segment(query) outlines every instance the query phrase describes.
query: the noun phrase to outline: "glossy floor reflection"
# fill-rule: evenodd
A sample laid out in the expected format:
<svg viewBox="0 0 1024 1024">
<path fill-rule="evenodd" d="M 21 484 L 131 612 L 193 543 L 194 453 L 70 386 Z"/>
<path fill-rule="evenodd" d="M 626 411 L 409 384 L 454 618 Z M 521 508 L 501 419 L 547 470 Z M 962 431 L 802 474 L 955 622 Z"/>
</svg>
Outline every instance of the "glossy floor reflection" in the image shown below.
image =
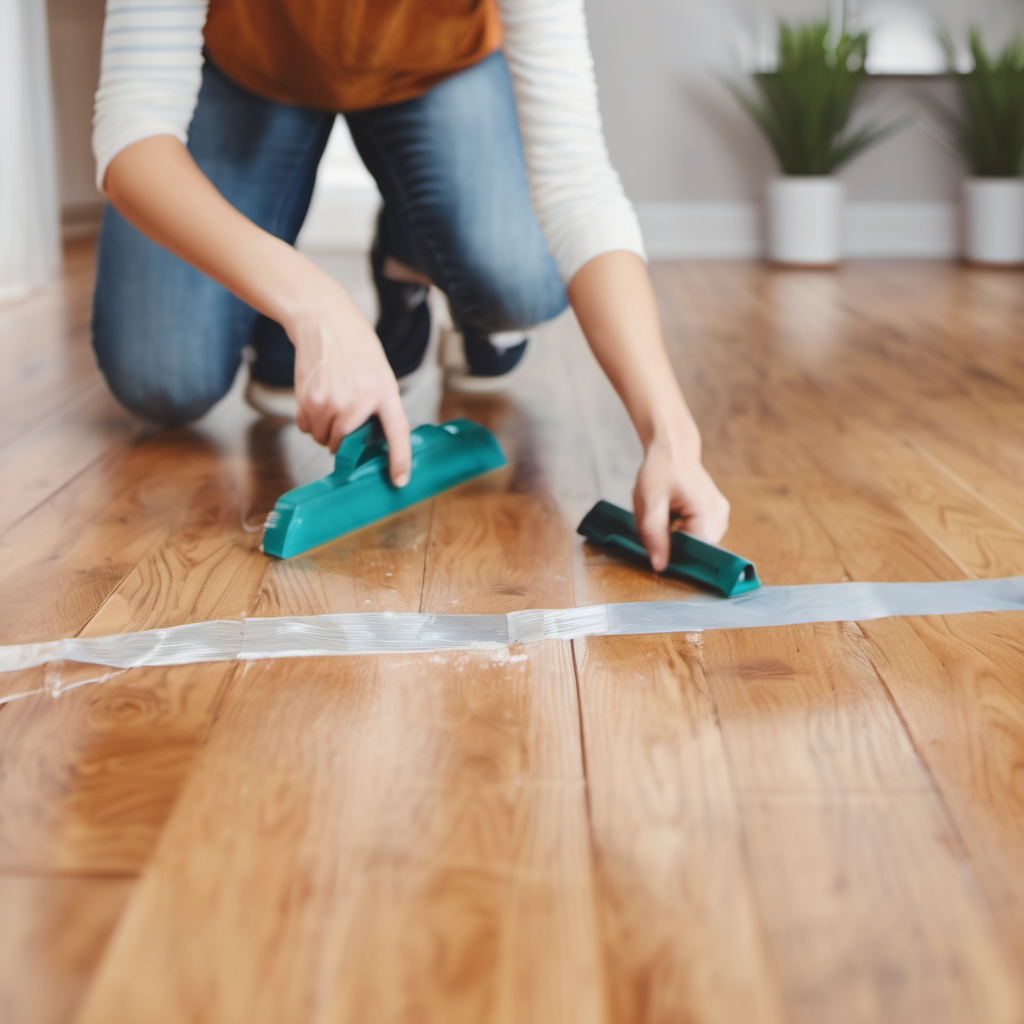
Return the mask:
<svg viewBox="0 0 1024 1024">
<path fill-rule="evenodd" d="M 1024 1014 L 1024 813 L 1017 779 L 1024 756 L 1024 645 L 1019 614 L 922 618 L 550 643 L 501 651 L 206 665 L 124 671 L 102 684 L 0 707 L 0 1021 L 836 1021 L 1018 1021 Z M 417 419 L 468 415 L 497 432 L 510 467 L 288 563 L 260 554 L 258 525 L 281 491 L 327 472 L 331 458 L 288 424 L 259 420 L 234 394 L 193 429 L 156 433 L 119 412 L 93 369 L 86 336 L 92 253 L 83 243 L 70 250 L 63 284 L 0 311 L 0 643 L 111 633 L 223 617 L 353 611 L 493 612 L 679 596 L 679 587 L 585 546 L 573 528 L 597 497 L 627 504 L 640 447 L 569 318 L 537 335 L 523 377 L 502 397 L 443 395 L 436 381 L 417 396 Z M 1024 298 L 1019 275 L 932 264 L 850 264 L 837 273 L 771 271 L 754 264 L 664 263 L 653 267 L 673 359 L 704 431 L 706 460 L 734 505 L 728 545 L 752 559 L 766 583 L 953 579 L 1024 574 Z M 367 302 L 361 257 L 337 256 L 330 265 Z M 7 689 L 43 685 L 41 670 L 0 681 Z"/>
</svg>

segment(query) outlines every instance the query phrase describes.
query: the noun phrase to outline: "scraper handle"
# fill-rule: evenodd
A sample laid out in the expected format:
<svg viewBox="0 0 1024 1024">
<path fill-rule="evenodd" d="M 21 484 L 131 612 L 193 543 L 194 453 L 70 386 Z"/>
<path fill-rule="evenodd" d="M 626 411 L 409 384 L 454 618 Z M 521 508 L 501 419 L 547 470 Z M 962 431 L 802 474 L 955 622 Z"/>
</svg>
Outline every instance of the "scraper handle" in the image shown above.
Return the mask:
<svg viewBox="0 0 1024 1024">
<path fill-rule="evenodd" d="M 675 530 L 670 532 L 671 558 L 664 574 L 697 584 L 727 597 L 732 597 L 761 586 L 754 565 L 740 556 L 681 531 Z M 577 531 L 591 541 L 616 548 L 649 562 L 632 513 L 605 501 L 599 501 L 584 518 Z"/>
<path fill-rule="evenodd" d="M 345 437 L 337 451 L 332 477 L 342 481 L 348 479 L 355 470 L 373 460 L 387 458 L 388 445 L 379 419 L 375 415 L 355 431 Z M 414 430 L 410 438 L 415 463 L 417 451 L 433 441 L 449 440 L 456 432 L 449 423 L 447 428 L 424 424 Z"/>
<path fill-rule="evenodd" d="M 370 460 L 386 453 L 387 446 L 379 419 L 374 415 L 367 422 L 344 438 L 336 453 L 334 470 L 332 475 L 344 479 L 350 476 L 356 468 Z"/>
</svg>

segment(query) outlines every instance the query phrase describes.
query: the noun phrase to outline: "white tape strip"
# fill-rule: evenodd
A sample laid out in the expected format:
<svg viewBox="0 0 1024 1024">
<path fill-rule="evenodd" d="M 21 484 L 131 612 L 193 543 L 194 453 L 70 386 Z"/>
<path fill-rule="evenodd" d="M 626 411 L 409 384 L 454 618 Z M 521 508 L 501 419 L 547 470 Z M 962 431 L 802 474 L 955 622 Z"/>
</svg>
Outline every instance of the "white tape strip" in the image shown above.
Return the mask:
<svg viewBox="0 0 1024 1024">
<path fill-rule="evenodd" d="M 121 668 L 235 660 L 393 653 L 504 647 L 510 644 L 591 636 L 686 632 L 830 621 L 861 620 L 900 615 L 938 615 L 988 611 L 1024 611 L 1024 577 L 1002 579 L 923 583 L 855 583 L 761 588 L 728 600 L 699 594 L 681 601 L 614 604 L 578 608 L 522 611 L 501 615 L 439 615 L 408 613 L 363 613 L 212 621 L 132 633 L 0 647 L 0 672 L 10 672 L 61 660 Z"/>
</svg>

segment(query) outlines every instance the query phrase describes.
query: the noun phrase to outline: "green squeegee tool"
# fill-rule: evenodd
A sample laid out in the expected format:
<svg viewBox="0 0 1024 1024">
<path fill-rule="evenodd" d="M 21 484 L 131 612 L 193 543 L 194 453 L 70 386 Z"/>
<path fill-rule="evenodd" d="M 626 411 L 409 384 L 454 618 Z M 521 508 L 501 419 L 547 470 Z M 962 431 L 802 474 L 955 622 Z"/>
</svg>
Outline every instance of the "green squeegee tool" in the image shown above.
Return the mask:
<svg viewBox="0 0 1024 1024">
<path fill-rule="evenodd" d="M 333 473 L 281 495 L 267 519 L 261 547 L 265 553 L 286 559 L 356 530 L 507 463 L 495 437 L 485 428 L 466 419 L 456 419 L 438 426 L 422 425 L 411 432 L 412 466 L 410 482 L 402 489 L 391 484 L 388 469 L 388 448 L 374 419 L 344 439 L 337 452 Z"/>
<path fill-rule="evenodd" d="M 753 564 L 740 556 L 681 531 L 673 530 L 670 534 L 670 560 L 664 574 L 711 590 L 725 597 L 731 597 L 757 588 L 761 585 Z M 610 546 L 647 561 L 648 557 L 639 535 L 634 514 L 602 499 L 590 510 L 578 527 L 578 533 L 596 543 Z"/>
</svg>

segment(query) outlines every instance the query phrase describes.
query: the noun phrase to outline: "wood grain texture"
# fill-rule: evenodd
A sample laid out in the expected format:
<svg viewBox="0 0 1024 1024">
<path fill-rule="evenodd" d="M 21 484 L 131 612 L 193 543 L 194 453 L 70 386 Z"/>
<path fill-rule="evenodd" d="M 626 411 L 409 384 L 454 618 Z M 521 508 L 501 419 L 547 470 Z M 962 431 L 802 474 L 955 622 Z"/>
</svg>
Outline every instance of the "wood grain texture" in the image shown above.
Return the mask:
<svg viewBox="0 0 1024 1024">
<path fill-rule="evenodd" d="M 66 247 L 63 278 L 34 292 L 23 300 L 0 307 L 0 328 L 5 358 L 5 370 L 0 379 L 0 445 L 5 445 L 23 433 L 39 420 L 47 418 L 84 390 L 92 389 L 99 380 L 87 333 L 91 313 L 94 245 L 89 241 Z"/>
<path fill-rule="evenodd" d="M 916 1019 L 1015 1018 L 1022 1012 L 1021 990 L 997 932 L 990 906 L 972 876 L 959 837 L 871 659 L 871 646 L 858 629 L 845 623 L 709 633 L 694 651 L 721 729 L 731 781 L 741 796 L 737 822 L 744 836 L 745 865 L 764 921 L 767 949 L 788 1015 L 806 1021 Z M 747 465 L 762 472 L 770 465 L 785 481 L 736 476 L 723 479 L 736 506 L 731 543 L 754 559 L 766 581 L 829 582 L 845 579 L 912 579 L 961 575 L 958 567 L 905 516 L 877 482 L 847 478 L 842 430 L 822 408 L 824 403 L 784 364 L 754 362 L 740 372 L 759 393 L 744 413 L 757 450 Z M 630 475 L 621 425 L 603 417 L 603 386 L 594 380 L 580 391 L 596 407 L 591 417 L 612 486 L 627 487 Z M 870 842 L 891 852 L 886 872 L 861 866 L 843 833 L 847 818 L 872 823 Z M 819 411 L 813 445 L 790 440 L 782 453 L 770 446 L 775 431 L 790 436 L 789 421 Z M 645 678 L 634 641 L 607 641 L 625 647 L 618 678 Z M 850 570 L 845 555 L 869 545 L 885 561 L 867 572 Z M 808 865 L 790 849 L 799 835 L 810 844 L 821 885 L 808 885 Z M 957 962 L 959 976 L 940 992 L 935 989 L 936 964 Z M 914 851 L 944 835 L 945 839 L 923 866 Z M 932 904 L 942 899 L 949 916 L 932 914 Z M 928 947 L 913 940 L 916 934 L 928 935 Z M 849 944 L 828 937 L 843 932 Z M 621 715 L 625 698 L 615 695 Z"/>
<path fill-rule="evenodd" d="M 544 644 L 507 650 L 196 666 L 120 673 L 98 684 L 0 706 L 0 1020 L 167 1021 L 638 1021 L 753 1022 L 1024 1021 L 1024 815 L 1017 782 L 1024 757 L 1024 649 L 1017 615 L 974 615 Z M 255 418 L 234 393 L 192 430 L 152 432 L 123 417 L 102 390 L 87 345 L 91 249 L 72 250 L 63 284 L 0 311 L 0 642 L 102 633 L 220 617 L 348 611 L 490 612 L 612 601 L 685 598 L 689 590 L 611 557 L 573 536 L 577 520 L 598 496 L 627 504 L 642 450 L 569 315 L 539 333 L 520 379 L 502 396 L 421 395 L 425 415 L 470 416 L 498 433 L 509 467 L 302 558 L 270 563 L 257 551 L 259 522 L 282 490 L 325 473 L 331 459 L 291 427 Z M 771 271 L 754 264 L 656 264 L 653 268 L 672 358 L 704 430 L 706 459 L 734 504 L 729 544 L 753 558 L 768 583 L 946 579 L 1024 573 L 1024 299 L 1018 276 L 935 265 L 852 265 L 835 274 Z M 355 256 L 330 261 L 369 310 L 364 265 Z M 39 671 L 0 679 L 0 693 L 43 685 Z M 77 682 L 95 671 L 58 666 L 50 681 Z"/>
<path fill-rule="evenodd" d="M 102 685 L 69 690 L 58 702 L 43 696 L 8 706 L 0 719 L 4 770 L 0 775 L 0 868 L 10 871 L 36 869 L 45 864 L 62 871 L 127 872 L 142 868 L 206 735 L 231 668 L 214 664 L 118 672 Z M 101 602 L 86 622 L 71 628 L 81 635 L 99 635 L 222 617 L 239 617 L 251 611 L 267 563 L 257 554 L 258 535 L 242 528 L 249 501 L 257 500 L 258 482 L 246 484 L 242 449 L 231 454 L 187 432 L 179 432 L 167 446 L 153 440 L 130 466 L 138 488 L 114 495 L 114 504 L 66 555 L 65 565 L 94 551 L 111 551 L 110 538 L 122 526 L 128 549 L 113 549 L 113 562 L 100 578 Z M 51 672 L 63 686 L 73 686 L 104 671 L 57 665 Z M 58 633 L 67 628 L 69 608 L 35 610 Z M 138 512 L 139 494 L 160 493 L 162 502 Z M 137 530 L 139 559 L 128 568 L 120 559 L 132 552 L 131 537 Z M 282 481 L 273 460 L 265 469 L 275 490 Z M 178 500 L 167 502 L 168 485 Z M 186 479 L 178 467 L 192 468 Z"/>
<path fill-rule="evenodd" d="M 777 631 L 765 638 L 758 629 L 710 634 L 704 644 L 705 664 L 721 716 L 736 779 L 744 795 L 743 817 L 752 871 L 787 1001 L 795 1020 L 1018 1020 L 1024 1006 L 1017 972 L 999 936 L 991 906 L 972 873 L 957 824 L 933 789 L 934 781 L 873 663 L 874 646 L 851 624 L 822 624 Z M 854 578 L 885 578 L 881 566 L 865 577 L 845 560 L 859 547 L 858 528 L 878 535 L 887 510 L 853 494 L 841 502 L 823 500 L 796 517 L 803 550 L 844 538 L 844 565 Z M 893 538 L 886 552 L 888 574 L 919 579 L 922 564 L 942 566 L 943 556 L 892 509 L 886 533 Z M 759 523 L 779 542 L 780 553 L 761 562 L 769 577 L 785 551 L 793 511 L 791 499 L 759 495 Z M 956 970 L 945 974 L 939 965 L 956 963 Z M 804 837 L 798 854 L 792 841 Z"/>
<path fill-rule="evenodd" d="M 601 925 L 612 1013 L 616 1021 L 735 1020 L 775 1021 L 785 1017 L 746 866 L 738 805 L 713 704 L 708 693 L 699 656 L 699 640 L 652 638 L 630 641 L 618 637 L 578 642 L 578 669 Z"/>
<path fill-rule="evenodd" d="M 782 1021 L 786 1016 L 747 867 L 739 804 L 717 714 L 704 671 L 701 634 L 679 637 L 593 638 L 575 643 L 599 909 L 613 1021 Z M 601 493 L 627 503 L 640 454 L 639 445 L 592 359 L 583 349 L 578 333 L 562 331 L 562 375 L 573 382 L 571 416 L 587 425 L 587 441 Z M 642 571 L 576 538 L 577 603 L 679 599 L 690 589 Z"/>
<path fill-rule="evenodd" d="M 126 879 L 90 879 L 42 877 L 0 877 L 0 1023 L 5 1024 L 64 1024 L 73 1018 L 80 1000 L 134 883 Z"/>
<path fill-rule="evenodd" d="M 6 366 L 0 377 L 0 531 L 49 497 L 90 464 L 141 435 L 141 424 L 121 409 L 107 391 L 96 368 L 88 333 L 92 278 L 92 245 L 70 247 L 65 278 L 20 302 L 0 309 L 0 334 Z"/>
<path fill-rule="evenodd" d="M 467 1021 L 600 1020 L 603 1016 L 574 675 L 569 644 L 549 644 L 521 652 L 488 652 L 305 661 L 253 667 L 236 675 L 199 768 L 194 774 L 94 986 L 82 1020 L 218 1020 L 234 1014 L 255 1022 L 286 1019 Z M 318 552 L 271 567 L 258 606 L 259 613 L 364 610 L 367 605 L 402 610 L 490 612 L 572 600 L 571 552 L 564 524 L 544 496 L 508 494 L 515 466 Z M 283 910 L 283 918 L 260 917 L 238 934 L 255 886 Z M 228 962 L 210 955 L 230 945 Z M 186 942 L 201 928 L 204 943 Z"/>
<path fill-rule="evenodd" d="M 801 1022 L 898 1021 L 916 1022 L 980 1020 L 1015 1021 L 1022 1017 L 1019 981 L 980 906 L 984 903 L 954 834 L 949 829 L 936 802 L 910 794 L 828 796 L 804 794 L 770 794 L 744 800 L 743 815 L 751 863 L 791 1019 Z"/>
</svg>

